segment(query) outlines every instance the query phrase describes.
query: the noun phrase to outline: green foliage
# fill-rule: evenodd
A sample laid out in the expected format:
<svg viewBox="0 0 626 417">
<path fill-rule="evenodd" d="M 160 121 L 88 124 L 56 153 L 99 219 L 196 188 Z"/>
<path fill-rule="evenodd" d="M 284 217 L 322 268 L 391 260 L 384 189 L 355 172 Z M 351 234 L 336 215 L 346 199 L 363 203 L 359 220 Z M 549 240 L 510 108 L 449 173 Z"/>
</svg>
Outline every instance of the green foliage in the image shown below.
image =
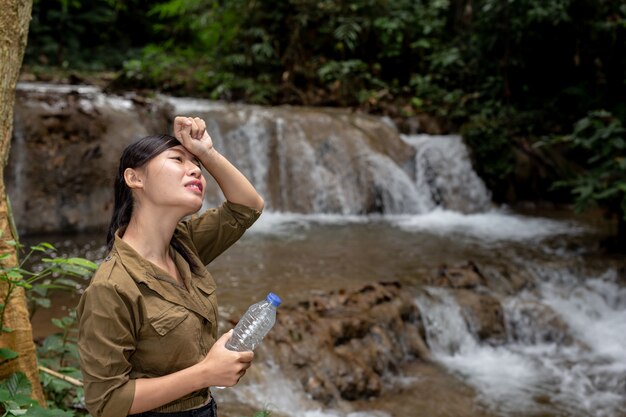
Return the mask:
<svg viewBox="0 0 626 417">
<path fill-rule="evenodd" d="M 4 381 L 0 381 L 0 412 L 3 412 L 2 417 L 16 417 L 20 416 L 29 417 L 73 417 L 73 413 L 54 408 L 45 409 L 38 405 L 36 401 L 30 398 L 32 387 L 27 377 L 21 372 L 16 372 Z"/>
<path fill-rule="evenodd" d="M 59 319 L 55 318 L 52 319 L 53 324 L 61 330 L 60 332 L 50 335 L 44 339 L 43 343 L 37 348 L 38 358 L 40 364 L 61 374 L 78 380 L 82 378 L 79 366 L 79 356 L 77 347 L 78 335 L 76 311 L 72 309 L 67 316 Z M 66 410 L 84 409 L 84 389 L 60 378 L 41 372 L 40 377 L 42 386 L 50 404 Z"/>
<path fill-rule="evenodd" d="M 74 67 L 122 68 L 116 86 L 147 88 L 184 95 L 267 104 L 289 104 L 353 106 L 370 112 L 398 117 L 427 113 L 445 121 L 444 128 L 463 132 L 472 149 L 475 166 L 500 201 L 514 171 L 513 149 L 519 138 L 535 141 L 543 137 L 562 136 L 577 121 L 594 109 L 605 108 L 617 120 L 626 121 L 626 5 L 621 1 L 563 0 L 286 0 L 278 3 L 249 0 L 144 0 L 89 2 L 82 0 L 35 0 L 33 21 L 27 54 L 27 63 L 47 62 Z M 614 205 L 619 192 L 610 187 L 600 192 L 604 179 L 592 171 L 586 179 L 591 182 L 575 186 L 578 206 L 591 202 Z"/>
<path fill-rule="evenodd" d="M 49 307 L 48 291 L 52 289 L 75 290 L 78 283 L 71 278 L 87 278 L 98 268 L 96 264 L 86 259 L 74 257 L 57 257 L 55 247 L 48 243 L 42 243 L 30 246 L 28 250 L 16 240 L 9 240 L 4 242 L 10 247 L 15 247 L 18 254 L 24 255 L 17 265 L 8 265 L 9 253 L 0 254 L 0 259 L 3 263 L 0 267 L 0 278 L 7 286 L 7 294 L 0 304 L 0 328 L 3 333 L 12 330 L 3 326 L 5 310 L 9 300 L 16 288 L 23 287 L 35 305 Z M 48 410 L 41 407 L 30 397 L 32 387 L 23 373 L 17 372 L 4 381 L 0 381 L 0 410 L 2 417 L 10 416 L 57 417 L 75 416 L 72 411 L 64 411 L 56 407 L 61 405 L 64 409 L 81 407 L 79 402 L 82 397 L 82 388 L 77 388 L 63 381 L 45 374 L 41 375 L 42 384 L 50 402 Z M 40 363 L 72 377 L 80 378 L 76 345 L 75 325 L 76 319 L 75 313 L 71 312 L 70 316 L 59 319 L 53 319 L 53 323 L 63 331 L 61 333 L 49 336 L 39 349 Z M 18 353 L 8 348 L 0 348 L 0 364 L 18 358 Z M 33 257 L 38 257 L 38 261 L 33 263 Z M 34 264 L 32 270 L 26 268 Z"/>
<path fill-rule="evenodd" d="M 31 385 L 25 374 L 18 372 L 13 374 L 8 378 L 0 383 L 0 406 L 5 413 L 2 417 L 7 416 L 15 415 L 17 410 L 19 410 L 23 407 L 31 407 L 37 404 L 36 402 L 30 398 L 31 389 Z"/>
<path fill-rule="evenodd" d="M 68 278 L 82 278 L 89 277 L 97 268 L 97 264 L 82 258 L 46 257 L 40 258 L 40 265 L 33 271 L 24 268 L 35 254 L 51 255 L 55 256 L 56 249 L 50 243 L 42 243 L 31 246 L 17 265 L 6 265 L 6 262 L 0 265 L 0 281 L 6 282 L 7 290 L 5 298 L 0 304 L 0 328 L 2 332 L 8 331 L 4 326 L 4 317 L 5 309 L 14 290 L 20 287 L 32 292 L 35 304 L 42 306 L 49 306 L 48 302 L 40 300 L 52 289 L 76 289 L 76 282 Z M 14 240 L 4 242 L 9 246 L 15 247 L 18 252 L 25 249 L 20 243 Z M 0 254 L 0 260 L 5 260 L 12 255 L 8 253 Z"/>
<path fill-rule="evenodd" d="M 626 130 L 621 121 L 606 111 L 591 111 L 586 117 L 576 122 L 572 133 L 565 136 L 558 136 L 547 142 L 550 145 L 563 147 L 574 161 L 578 161 L 581 165 L 572 172 L 564 174 L 565 179 L 556 183 L 556 187 L 564 187 L 571 190 L 575 198 L 575 207 L 577 211 L 582 211 L 594 205 L 600 205 L 606 207 L 626 221 Z"/>
<path fill-rule="evenodd" d="M 464 124 L 461 132 L 467 144 L 472 150 L 476 162 L 474 166 L 478 174 L 484 178 L 489 189 L 498 197 L 504 196 L 506 180 L 513 171 L 512 137 L 515 133 L 513 130 L 511 113 L 513 113 L 512 109 L 493 105 L 484 107 L 478 112 L 470 117 L 468 122 Z"/>
<path fill-rule="evenodd" d="M 74 70 L 104 70 L 120 68 L 123 61 L 130 58 L 140 50 L 147 42 L 155 39 L 151 24 L 143 12 L 151 2 L 144 0 L 111 0 L 101 1 L 67 0 L 34 0 L 28 41 L 24 61 L 27 66 L 45 66 L 49 65 Z"/>
<path fill-rule="evenodd" d="M 246 0 L 219 2 L 208 0 L 170 0 L 155 5 L 149 14 L 157 20 L 153 28 L 168 38 L 168 42 L 154 43 L 146 48 L 141 58 L 126 64 L 122 82 L 146 84 L 168 91 L 172 87 L 190 94 L 230 100 L 239 99 L 260 103 L 292 102 L 311 104 L 359 105 L 383 97 L 391 98 L 401 93 L 413 72 L 428 69 L 428 57 L 437 51 L 445 30 L 448 1 L 416 2 L 406 0 L 391 2 L 379 0 L 351 1 L 336 1 L 292 0 L 276 4 Z M 452 66 L 450 61 L 457 58 L 455 49 L 451 48 L 442 65 Z M 408 54 L 415 54 L 417 59 L 408 58 Z"/>
</svg>

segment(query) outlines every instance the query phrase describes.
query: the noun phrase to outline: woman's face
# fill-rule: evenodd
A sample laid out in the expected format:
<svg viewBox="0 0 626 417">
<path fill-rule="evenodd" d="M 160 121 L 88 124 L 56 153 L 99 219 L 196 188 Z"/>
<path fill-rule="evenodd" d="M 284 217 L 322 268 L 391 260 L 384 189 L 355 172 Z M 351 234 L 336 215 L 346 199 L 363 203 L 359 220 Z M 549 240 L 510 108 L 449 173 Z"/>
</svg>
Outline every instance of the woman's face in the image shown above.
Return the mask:
<svg viewBox="0 0 626 417">
<path fill-rule="evenodd" d="M 142 177 L 143 184 L 140 199 L 161 206 L 169 206 L 184 209 L 184 215 L 195 213 L 202 205 L 206 181 L 202 174 L 199 161 L 181 145 L 166 150 L 148 162 L 139 173 Z"/>
</svg>

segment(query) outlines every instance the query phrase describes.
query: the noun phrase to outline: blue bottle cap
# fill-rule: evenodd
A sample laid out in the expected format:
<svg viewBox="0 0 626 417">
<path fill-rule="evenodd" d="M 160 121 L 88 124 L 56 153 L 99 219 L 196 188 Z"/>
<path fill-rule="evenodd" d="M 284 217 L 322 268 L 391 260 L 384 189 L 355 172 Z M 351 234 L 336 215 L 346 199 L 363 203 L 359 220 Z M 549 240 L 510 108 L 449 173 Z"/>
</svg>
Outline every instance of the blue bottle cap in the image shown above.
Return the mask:
<svg viewBox="0 0 626 417">
<path fill-rule="evenodd" d="M 267 295 L 266 300 L 269 302 L 274 306 L 277 307 L 280 305 L 282 301 L 280 297 L 272 292 L 271 292 Z"/>
</svg>

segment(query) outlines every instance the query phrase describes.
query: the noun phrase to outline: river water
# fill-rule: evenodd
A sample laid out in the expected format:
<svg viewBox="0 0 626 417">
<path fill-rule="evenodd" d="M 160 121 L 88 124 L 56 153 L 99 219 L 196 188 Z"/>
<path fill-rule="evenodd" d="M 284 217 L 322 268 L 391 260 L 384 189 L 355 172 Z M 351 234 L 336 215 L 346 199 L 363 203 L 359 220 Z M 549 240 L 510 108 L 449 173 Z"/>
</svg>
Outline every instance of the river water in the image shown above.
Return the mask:
<svg viewBox="0 0 626 417">
<path fill-rule="evenodd" d="M 598 254 L 597 243 L 607 233 L 604 227 L 580 219 L 564 217 L 562 213 L 538 216 L 497 209 L 472 215 L 438 209 L 421 215 L 373 216 L 307 215 L 266 212 L 237 244 L 208 266 L 218 282 L 221 317 L 237 318 L 247 306 L 271 290 L 279 294 L 286 303 L 302 300 L 313 294 L 378 281 L 399 281 L 415 295 L 415 301 L 425 317 L 428 341 L 436 364 L 414 364 L 402 375 L 390 375 L 382 398 L 351 404 L 352 411 L 326 409 L 308 399 L 297 381 L 288 381 L 272 363 L 272 352 L 262 352 L 254 371 L 236 388 L 215 394 L 226 408 L 242 402 L 255 410 L 266 406 L 278 415 L 295 416 L 478 416 L 626 416 L 626 290 L 615 259 Z M 442 265 L 456 265 L 472 261 L 484 270 L 507 268 L 534 277 L 528 288 L 511 294 L 502 281 L 502 301 L 506 317 L 508 341 L 496 346 L 480 342 L 468 329 L 455 302 L 446 289 L 430 287 L 426 283 Z M 100 235 L 84 235 L 67 238 L 47 237 L 60 251 L 99 260 L 105 255 Z M 527 313 L 547 307 L 565 324 L 558 334 L 538 316 Z M 35 319 L 36 334 L 46 334 L 48 314 L 39 314 Z M 70 305 L 77 299 L 64 297 L 61 303 Z M 223 331 L 232 325 L 222 322 Z"/>
<path fill-rule="evenodd" d="M 241 240 L 208 266 L 218 284 L 222 330 L 227 331 L 248 306 L 273 290 L 287 303 L 296 303 L 313 295 L 380 281 L 399 281 L 421 311 L 433 362 L 415 361 L 401 367 L 401 373 L 387 373 L 382 396 L 327 408 L 307 397 L 299 381 L 288 379 L 277 366 L 272 352 L 260 348 L 254 365 L 237 387 L 215 393 L 224 416 L 241 416 L 266 407 L 277 416 L 305 417 L 471 417 L 626 417 L 626 269 L 623 258 L 604 254 L 598 243 L 610 233 L 610 224 L 557 211 L 515 211 L 492 205 L 488 190 L 472 169 L 468 152 L 459 136 L 402 136 L 386 121 L 328 110 L 258 107 L 165 97 L 177 114 L 196 114 L 206 119 L 216 146 L 246 174 L 266 198 L 267 210 Z M 139 128 L 146 128 L 131 99 L 103 94 L 97 87 L 20 85 L 23 112 L 18 114 L 12 150 L 9 189 L 21 229 L 31 225 L 36 230 L 56 230 L 63 224 L 86 228 L 102 224 L 102 214 L 109 198 L 109 187 L 73 183 L 90 164 L 75 155 L 98 155 L 91 149 L 73 148 L 74 140 L 53 138 L 59 157 L 50 158 L 51 149 L 38 146 L 37 129 L 27 129 L 40 120 L 73 118 L 71 109 L 93 117 L 112 129 L 102 139 L 93 133 L 99 153 L 122 145 Z M 503 308 L 506 335 L 500 341 L 483 341 L 463 314 L 450 289 L 430 286 L 442 267 L 463 265 L 472 262 L 487 278 L 488 286 L 476 289 L 496 298 Z M 29 236 L 24 243 L 51 242 L 61 254 L 86 257 L 97 262 L 105 258 L 104 233 L 63 236 Z M 55 331 L 49 318 L 61 316 L 78 302 L 80 287 L 76 293 L 54 293 L 52 309 L 37 311 L 32 319 L 36 339 Z M 63 186 L 46 195 L 49 184 L 29 172 L 50 160 L 61 161 L 57 170 L 77 162 L 66 177 L 54 176 Z M 216 186 L 208 186 L 208 207 L 222 200 Z M 40 205 L 59 208 L 40 215 Z M 99 160 L 118 160 L 109 154 Z"/>
</svg>

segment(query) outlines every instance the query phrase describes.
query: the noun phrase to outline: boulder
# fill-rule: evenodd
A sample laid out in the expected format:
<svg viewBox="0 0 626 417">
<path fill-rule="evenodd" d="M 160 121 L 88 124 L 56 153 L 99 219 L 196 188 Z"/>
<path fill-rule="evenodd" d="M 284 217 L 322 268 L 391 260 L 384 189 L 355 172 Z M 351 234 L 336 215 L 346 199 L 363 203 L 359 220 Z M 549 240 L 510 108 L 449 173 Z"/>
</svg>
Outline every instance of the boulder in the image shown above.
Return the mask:
<svg viewBox="0 0 626 417">
<path fill-rule="evenodd" d="M 424 341 L 424 330 L 419 312 L 411 296 L 396 282 L 383 282 L 368 285 L 355 290 L 341 290 L 291 306 L 282 306 L 275 327 L 270 333 L 265 344 L 276 353 L 281 370 L 294 379 L 300 381 L 306 392 L 314 399 L 328 405 L 334 405 L 343 400 L 356 400 L 380 395 L 383 388 L 383 378 L 388 375 L 400 373 L 403 363 L 419 359 L 429 359 L 429 352 Z"/>
</svg>

